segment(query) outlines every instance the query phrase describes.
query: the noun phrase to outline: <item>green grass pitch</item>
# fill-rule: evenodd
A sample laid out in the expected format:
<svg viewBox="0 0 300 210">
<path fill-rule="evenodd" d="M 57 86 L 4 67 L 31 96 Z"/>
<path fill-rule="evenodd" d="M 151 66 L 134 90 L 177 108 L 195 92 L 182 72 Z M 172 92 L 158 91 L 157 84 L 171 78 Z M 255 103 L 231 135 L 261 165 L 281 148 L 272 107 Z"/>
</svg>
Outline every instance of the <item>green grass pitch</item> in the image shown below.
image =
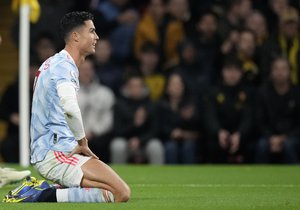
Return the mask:
<svg viewBox="0 0 300 210">
<path fill-rule="evenodd" d="M 127 203 L 118 204 L 72 203 L 24 203 L 12 204 L 0 203 L 0 209 L 19 210 L 27 209 L 34 210 L 91 210 L 95 209 L 104 210 L 109 209 L 113 210 L 117 209 L 128 210 L 161 210 L 222 209 L 300 209 L 300 166 L 231 166 L 227 165 L 215 166 L 208 165 L 188 166 L 130 166 L 112 166 L 129 184 L 132 190 L 132 199 Z M 2 197 L 10 190 L 14 188 L 17 184 L 6 186 L 0 190 L 0 197 Z M 35 176 L 37 175 L 33 168 L 30 168 Z M 5 165 L 18 168 L 16 165 Z"/>
</svg>

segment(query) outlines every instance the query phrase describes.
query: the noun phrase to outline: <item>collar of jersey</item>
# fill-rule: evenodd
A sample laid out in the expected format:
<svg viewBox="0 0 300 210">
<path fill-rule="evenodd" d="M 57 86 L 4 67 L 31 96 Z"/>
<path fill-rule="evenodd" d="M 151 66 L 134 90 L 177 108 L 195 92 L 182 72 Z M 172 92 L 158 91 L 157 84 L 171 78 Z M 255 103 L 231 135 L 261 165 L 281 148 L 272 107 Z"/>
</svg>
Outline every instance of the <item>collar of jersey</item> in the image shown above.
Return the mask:
<svg viewBox="0 0 300 210">
<path fill-rule="evenodd" d="M 65 54 L 70 57 L 71 60 L 76 67 L 77 67 L 75 63 L 75 62 L 72 57 L 72 56 L 68 53 L 69 52 L 64 49 L 60 51 L 64 54 Z"/>
</svg>

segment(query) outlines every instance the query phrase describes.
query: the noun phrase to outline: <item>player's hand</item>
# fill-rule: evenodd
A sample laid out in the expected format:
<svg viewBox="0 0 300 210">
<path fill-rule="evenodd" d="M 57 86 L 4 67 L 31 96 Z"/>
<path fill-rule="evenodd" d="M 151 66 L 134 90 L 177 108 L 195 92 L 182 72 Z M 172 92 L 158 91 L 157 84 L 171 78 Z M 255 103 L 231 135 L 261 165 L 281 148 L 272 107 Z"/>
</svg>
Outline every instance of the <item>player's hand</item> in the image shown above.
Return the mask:
<svg viewBox="0 0 300 210">
<path fill-rule="evenodd" d="M 69 157 L 73 156 L 75 154 L 81 154 L 87 156 L 92 157 L 96 159 L 99 159 L 99 157 L 94 154 L 90 149 L 88 146 L 88 142 L 86 138 L 84 138 L 80 140 L 79 139 L 78 144 L 69 155 Z"/>
</svg>

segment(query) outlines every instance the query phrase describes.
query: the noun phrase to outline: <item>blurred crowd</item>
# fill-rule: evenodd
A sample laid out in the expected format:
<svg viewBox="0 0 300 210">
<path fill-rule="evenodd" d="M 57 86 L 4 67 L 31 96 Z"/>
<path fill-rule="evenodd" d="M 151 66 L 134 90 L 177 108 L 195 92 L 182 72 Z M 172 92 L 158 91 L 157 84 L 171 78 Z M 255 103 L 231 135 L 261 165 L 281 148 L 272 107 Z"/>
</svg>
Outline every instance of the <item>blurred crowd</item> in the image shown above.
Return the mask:
<svg viewBox="0 0 300 210">
<path fill-rule="evenodd" d="M 300 58 L 299 14 L 300 1 L 296 0 L 115 0 L 64 1 L 46 0 L 41 2 L 42 15 L 38 23 L 31 26 L 31 48 L 30 77 L 32 83 L 36 71 L 45 60 L 62 49 L 63 44 L 59 34 L 59 20 L 67 11 L 80 10 L 89 11 L 94 14 L 96 30 L 100 38 L 96 48 L 96 54 L 87 58 L 79 70 L 81 86 L 78 97 L 87 136 L 91 148 L 104 162 L 119 163 L 181 164 L 208 163 L 299 163 L 300 151 Z M 0 117 L 8 122 L 7 138 L 2 141 L 1 151 L 4 161 L 11 162 L 19 161 L 14 151 L 18 151 L 18 84 L 16 79 L 16 83 L 8 87 L 1 101 Z M 11 31 L 17 45 L 18 22 Z"/>
</svg>

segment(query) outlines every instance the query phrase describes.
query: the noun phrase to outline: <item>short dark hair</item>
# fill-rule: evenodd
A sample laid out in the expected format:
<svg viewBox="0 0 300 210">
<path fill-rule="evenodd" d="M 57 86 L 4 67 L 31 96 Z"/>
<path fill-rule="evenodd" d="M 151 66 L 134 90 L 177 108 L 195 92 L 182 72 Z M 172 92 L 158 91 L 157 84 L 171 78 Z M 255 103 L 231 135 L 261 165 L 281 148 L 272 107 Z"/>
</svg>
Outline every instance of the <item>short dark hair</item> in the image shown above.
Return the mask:
<svg viewBox="0 0 300 210">
<path fill-rule="evenodd" d="M 242 0 L 228 0 L 226 4 L 225 2 L 225 6 L 226 10 L 230 10 L 233 6 L 241 4 Z"/>
<path fill-rule="evenodd" d="M 38 34 L 34 41 L 36 43 L 42 40 L 43 39 L 47 39 L 51 41 L 53 43 L 55 42 L 55 38 L 54 38 L 53 34 L 50 33 L 46 31 L 42 31 L 42 32 Z"/>
<path fill-rule="evenodd" d="M 93 22 L 94 18 L 93 15 L 91 13 L 83 11 L 74 11 L 76 12 L 72 12 L 65 14 L 61 20 L 60 25 L 61 34 L 65 42 L 69 34 L 73 29 L 78 27 L 84 25 L 84 22 L 88 20 L 92 20 Z"/>
<path fill-rule="evenodd" d="M 239 70 L 242 71 L 243 65 L 241 61 L 234 55 L 230 55 L 226 57 L 223 63 L 223 69 L 234 68 Z"/>
<path fill-rule="evenodd" d="M 123 77 L 123 84 L 126 84 L 133 79 L 138 79 L 143 80 L 143 77 L 141 73 L 137 70 L 134 70 L 130 71 L 124 74 Z"/>
<path fill-rule="evenodd" d="M 158 51 L 158 46 L 152 42 L 148 41 L 144 43 L 141 48 L 141 52 L 144 53 L 154 53 L 158 54 L 159 50 Z"/>
</svg>

